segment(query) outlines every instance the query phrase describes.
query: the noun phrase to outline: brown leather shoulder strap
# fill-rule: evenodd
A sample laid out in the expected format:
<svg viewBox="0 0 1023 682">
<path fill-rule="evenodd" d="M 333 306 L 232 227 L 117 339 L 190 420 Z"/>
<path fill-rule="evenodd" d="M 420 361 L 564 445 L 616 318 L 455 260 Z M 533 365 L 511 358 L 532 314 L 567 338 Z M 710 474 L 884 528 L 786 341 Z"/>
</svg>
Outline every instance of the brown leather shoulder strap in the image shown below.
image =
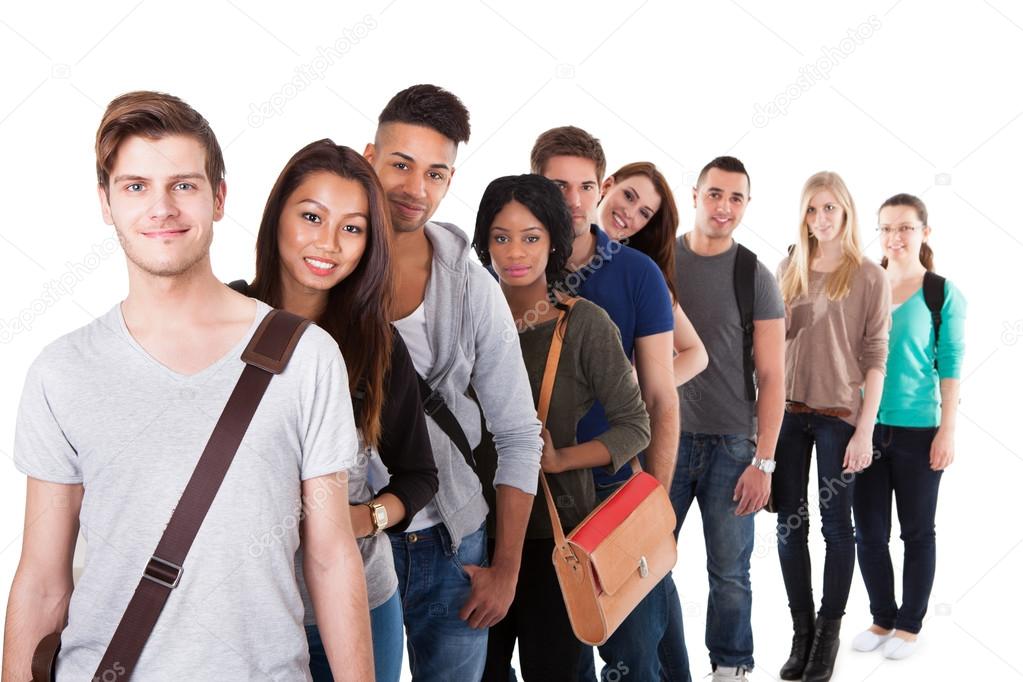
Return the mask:
<svg viewBox="0 0 1023 682">
<path fill-rule="evenodd" d="M 546 425 L 551 399 L 565 334 L 567 333 L 567 324 L 563 324 L 567 319 L 568 311 L 562 310 L 555 325 L 553 334 L 547 357 L 538 400 L 538 418 L 545 427 Z M 544 494 L 554 536 L 555 544 L 557 548 L 565 548 L 565 535 L 545 473 L 541 469 L 540 480 Z M 570 310 L 579 299 L 574 296 L 563 300 Z"/>
<path fill-rule="evenodd" d="M 265 317 L 242 355 L 246 365 L 175 508 L 156 549 L 144 570 L 142 578 L 121 619 L 95 675 L 97 679 L 107 679 L 111 670 L 122 682 L 129 679 L 169 595 L 180 583 L 186 556 L 218 491 L 245 433 L 273 375 L 283 371 L 309 321 L 283 310 L 273 310 Z M 203 570 L 198 564 L 192 570 Z"/>
<path fill-rule="evenodd" d="M 273 374 L 280 374 L 288 363 L 301 336 L 311 321 L 284 310 L 274 309 L 264 317 L 241 357 L 243 361 Z"/>
</svg>

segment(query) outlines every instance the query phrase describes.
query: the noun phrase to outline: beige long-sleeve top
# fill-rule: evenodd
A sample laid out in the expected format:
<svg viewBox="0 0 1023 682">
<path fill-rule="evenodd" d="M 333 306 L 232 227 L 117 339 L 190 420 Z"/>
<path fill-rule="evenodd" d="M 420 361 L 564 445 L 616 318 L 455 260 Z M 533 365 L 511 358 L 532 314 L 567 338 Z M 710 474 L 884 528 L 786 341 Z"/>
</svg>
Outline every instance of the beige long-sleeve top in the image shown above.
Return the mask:
<svg viewBox="0 0 1023 682">
<path fill-rule="evenodd" d="M 855 426 L 862 404 L 862 390 L 868 369 L 873 368 L 885 373 L 888 351 L 888 340 L 891 316 L 891 290 L 883 269 L 875 263 L 864 258 L 853 279 L 848 296 L 834 302 L 827 298 L 825 287 L 829 273 L 810 271 L 809 293 L 794 300 L 786 309 L 786 397 L 788 401 L 799 402 L 816 409 L 844 409 L 850 413 L 842 419 Z M 779 281 L 789 262 L 786 258 L 778 268 Z"/>
</svg>

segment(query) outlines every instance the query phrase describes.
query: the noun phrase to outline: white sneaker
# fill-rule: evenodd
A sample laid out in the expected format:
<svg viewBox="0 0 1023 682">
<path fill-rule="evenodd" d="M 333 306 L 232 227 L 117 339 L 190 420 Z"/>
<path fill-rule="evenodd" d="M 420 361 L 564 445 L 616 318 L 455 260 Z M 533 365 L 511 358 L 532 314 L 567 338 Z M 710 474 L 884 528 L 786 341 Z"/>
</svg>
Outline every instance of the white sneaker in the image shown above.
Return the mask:
<svg viewBox="0 0 1023 682">
<path fill-rule="evenodd" d="M 862 652 L 869 652 L 875 650 L 891 638 L 894 633 L 894 629 L 883 635 L 876 633 L 868 629 L 855 636 L 852 642 L 852 646 L 854 650 Z"/>
<path fill-rule="evenodd" d="M 915 652 L 918 644 L 918 640 L 910 641 L 896 637 L 892 637 L 885 643 L 882 651 L 884 656 L 889 659 L 895 660 L 899 660 L 907 658 Z"/>
<path fill-rule="evenodd" d="M 746 671 L 740 667 L 717 667 L 712 674 L 712 682 L 747 682 Z"/>
</svg>

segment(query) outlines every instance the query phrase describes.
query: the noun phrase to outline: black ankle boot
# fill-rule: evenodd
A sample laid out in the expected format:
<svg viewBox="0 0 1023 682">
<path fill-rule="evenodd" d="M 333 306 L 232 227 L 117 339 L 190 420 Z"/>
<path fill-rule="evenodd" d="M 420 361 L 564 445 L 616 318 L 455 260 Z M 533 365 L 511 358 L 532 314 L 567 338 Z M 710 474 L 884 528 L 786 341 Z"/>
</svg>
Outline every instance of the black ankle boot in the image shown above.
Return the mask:
<svg viewBox="0 0 1023 682">
<path fill-rule="evenodd" d="M 801 680 L 808 660 L 815 631 L 815 616 L 813 612 L 792 612 L 793 628 L 794 632 L 790 655 L 780 672 L 780 679 L 785 680 Z"/>
<path fill-rule="evenodd" d="M 821 618 L 817 621 L 815 635 L 808 662 L 802 677 L 803 682 L 827 682 L 831 679 L 834 668 L 834 663 L 838 653 L 841 619 L 829 619 Z"/>
</svg>

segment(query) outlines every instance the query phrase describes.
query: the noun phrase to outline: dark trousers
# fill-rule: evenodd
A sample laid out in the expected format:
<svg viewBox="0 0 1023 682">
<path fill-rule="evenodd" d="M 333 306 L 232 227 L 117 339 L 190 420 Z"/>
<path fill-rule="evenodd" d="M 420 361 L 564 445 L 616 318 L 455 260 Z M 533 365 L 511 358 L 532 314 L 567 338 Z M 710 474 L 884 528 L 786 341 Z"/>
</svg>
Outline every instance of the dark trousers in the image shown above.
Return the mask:
<svg viewBox="0 0 1023 682">
<path fill-rule="evenodd" d="M 505 682 L 516 679 L 510 671 L 514 646 L 518 641 L 520 672 L 524 681 L 575 680 L 582 646 L 573 633 L 552 561 L 554 543 L 552 539 L 527 539 L 524 543 L 521 565 L 514 599 L 506 617 L 496 625 L 490 628 L 485 671 L 482 679 L 486 682 Z"/>
<path fill-rule="evenodd" d="M 817 414 L 796 414 L 787 412 L 783 419 L 776 452 L 776 469 L 773 476 L 772 491 L 777 512 L 777 537 L 779 557 L 790 609 L 794 612 L 810 612 L 814 610 L 808 542 L 809 524 L 808 491 L 811 454 L 816 447 L 817 463 L 817 482 L 823 534 L 826 547 L 822 600 L 819 616 L 830 619 L 843 617 L 855 566 L 855 546 L 851 512 L 855 475 L 841 471 L 847 446 L 854 432 L 854 427 L 838 418 Z"/>
<path fill-rule="evenodd" d="M 872 465 L 858 476 L 854 494 L 854 511 L 856 523 L 856 542 L 861 573 L 869 596 L 871 613 L 875 624 L 886 629 L 894 628 L 913 633 L 920 632 L 934 579 L 936 558 L 935 541 L 935 516 L 941 473 L 930 469 L 930 450 L 937 428 L 895 427 L 877 424 L 873 435 L 876 457 Z M 895 499 L 904 549 L 902 592 L 903 603 L 900 608 L 895 601 L 894 574 L 889 548 L 893 494 Z"/>
</svg>

